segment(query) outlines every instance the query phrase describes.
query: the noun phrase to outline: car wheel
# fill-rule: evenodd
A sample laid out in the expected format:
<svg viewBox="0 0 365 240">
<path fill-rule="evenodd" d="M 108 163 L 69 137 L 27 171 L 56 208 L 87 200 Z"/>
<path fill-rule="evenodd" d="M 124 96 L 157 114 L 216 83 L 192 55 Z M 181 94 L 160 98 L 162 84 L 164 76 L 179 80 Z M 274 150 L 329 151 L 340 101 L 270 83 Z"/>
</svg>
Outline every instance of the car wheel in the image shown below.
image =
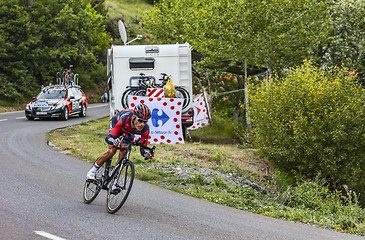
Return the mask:
<svg viewBox="0 0 365 240">
<path fill-rule="evenodd" d="M 66 121 L 67 119 L 68 121 L 69 115 L 69 111 L 67 106 L 65 106 L 64 110 L 61 115 L 61 119 Z"/>
<path fill-rule="evenodd" d="M 82 104 L 79 115 L 81 117 L 85 117 L 86 115 L 86 106 L 83 104 Z"/>
</svg>

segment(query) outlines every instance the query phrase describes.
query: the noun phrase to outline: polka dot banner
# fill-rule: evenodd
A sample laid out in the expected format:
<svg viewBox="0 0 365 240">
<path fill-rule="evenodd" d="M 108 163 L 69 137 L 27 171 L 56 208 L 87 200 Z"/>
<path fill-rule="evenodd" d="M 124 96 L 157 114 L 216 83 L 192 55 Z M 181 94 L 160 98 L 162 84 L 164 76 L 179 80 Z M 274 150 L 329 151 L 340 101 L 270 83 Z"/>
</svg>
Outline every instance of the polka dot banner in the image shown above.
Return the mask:
<svg viewBox="0 0 365 240">
<path fill-rule="evenodd" d="M 188 132 L 189 131 L 201 128 L 205 126 L 209 125 L 209 119 L 208 117 L 206 103 L 204 99 L 204 94 L 199 94 L 194 98 L 193 102 L 194 112 L 194 122 L 192 126 L 188 128 Z"/>
<path fill-rule="evenodd" d="M 150 136 L 148 140 L 148 144 L 184 144 L 183 134 L 182 131 L 181 116 L 183 99 L 175 98 L 148 97 L 139 96 L 128 96 L 128 101 L 131 109 L 140 103 L 146 104 L 150 109 L 152 114 L 151 119 L 147 122 L 150 129 Z"/>
</svg>

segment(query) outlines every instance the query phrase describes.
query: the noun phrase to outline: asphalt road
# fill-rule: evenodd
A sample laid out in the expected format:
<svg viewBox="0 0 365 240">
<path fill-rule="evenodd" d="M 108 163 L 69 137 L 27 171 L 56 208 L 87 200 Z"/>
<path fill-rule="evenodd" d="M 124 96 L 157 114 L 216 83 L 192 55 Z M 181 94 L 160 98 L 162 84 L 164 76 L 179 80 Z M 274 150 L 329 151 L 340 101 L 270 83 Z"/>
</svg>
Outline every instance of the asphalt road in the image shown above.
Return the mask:
<svg viewBox="0 0 365 240">
<path fill-rule="evenodd" d="M 89 105 L 87 118 L 71 117 L 68 121 L 50 120 L 28 121 L 24 116 L 24 112 L 0 113 L 0 239 L 81 239 L 103 239 L 107 240 L 120 239 L 271 239 L 365 239 L 360 237 L 271 218 L 246 212 L 187 196 L 136 180 L 128 199 L 120 211 L 113 215 L 106 213 L 106 191 L 101 192 L 95 201 L 88 205 L 83 202 L 82 195 L 83 186 L 90 164 L 56 151 L 47 145 L 45 134 L 52 129 L 63 127 L 98 118 L 108 115 L 108 106 L 104 104 Z"/>
</svg>

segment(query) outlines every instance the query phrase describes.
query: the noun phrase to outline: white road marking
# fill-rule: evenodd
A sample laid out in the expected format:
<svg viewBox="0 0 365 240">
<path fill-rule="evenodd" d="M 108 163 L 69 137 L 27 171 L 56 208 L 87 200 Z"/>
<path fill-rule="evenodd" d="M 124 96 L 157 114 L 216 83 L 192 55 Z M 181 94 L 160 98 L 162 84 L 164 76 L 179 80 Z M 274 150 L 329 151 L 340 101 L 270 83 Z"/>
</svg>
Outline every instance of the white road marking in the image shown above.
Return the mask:
<svg viewBox="0 0 365 240">
<path fill-rule="evenodd" d="M 42 231 L 33 231 L 37 234 L 46 238 L 53 240 L 67 240 L 63 238 L 62 238 L 46 232 Z"/>
<path fill-rule="evenodd" d="M 7 121 L 9 119 L 0 119 L 0 121 Z"/>
<path fill-rule="evenodd" d="M 89 108 L 91 108 L 102 107 L 109 106 L 109 104 L 101 104 L 103 105 L 98 105 L 94 106 L 96 105 L 92 106 L 87 107 Z"/>
<path fill-rule="evenodd" d="M 20 119 L 27 118 L 25 116 L 23 117 L 18 117 L 15 119 Z"/>
</svg>

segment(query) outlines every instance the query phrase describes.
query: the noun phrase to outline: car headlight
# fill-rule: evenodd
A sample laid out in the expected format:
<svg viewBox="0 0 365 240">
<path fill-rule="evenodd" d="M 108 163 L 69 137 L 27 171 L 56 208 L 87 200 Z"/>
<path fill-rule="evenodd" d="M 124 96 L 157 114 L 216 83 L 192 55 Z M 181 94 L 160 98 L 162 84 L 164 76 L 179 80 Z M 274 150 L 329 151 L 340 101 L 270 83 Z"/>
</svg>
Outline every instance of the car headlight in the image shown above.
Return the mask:
<svg viewBox="0 0 365 240">
<path fill-rule="evenodd" d="M 27 110 L 31 110 L 31 108 L 29 104 L 27 104 L 25 108 Z"/>
<path fill-rule="evenodd" d="M 55 109 L 59 109 L 64 107 L 66 105 L 62 104 L 58 104 L 55 108 Z"/>
</svg>

